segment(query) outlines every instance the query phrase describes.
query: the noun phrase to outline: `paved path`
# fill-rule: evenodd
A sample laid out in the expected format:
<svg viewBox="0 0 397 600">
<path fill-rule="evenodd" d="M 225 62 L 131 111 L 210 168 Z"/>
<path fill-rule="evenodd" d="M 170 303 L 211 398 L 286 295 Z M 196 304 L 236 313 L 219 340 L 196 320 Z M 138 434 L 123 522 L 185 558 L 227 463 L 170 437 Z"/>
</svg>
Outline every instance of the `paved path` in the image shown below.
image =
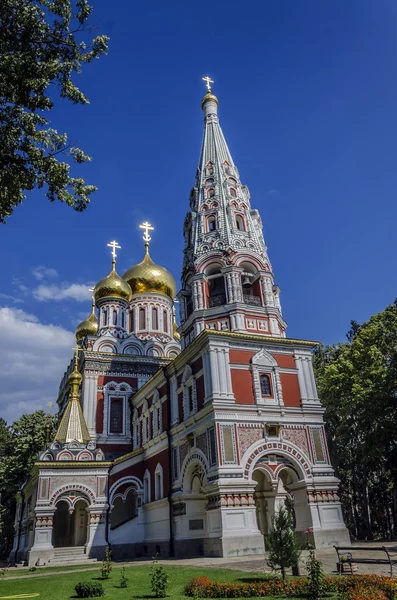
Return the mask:
<svg viewBox="0 0 397 600">
<path fill-rule="evenodd" d="M 211 568 L 219 568 L 260 573 L 271 572 L 264 557 L 243 556 L 234 558 L 214 558 L 206 557 L 198 558 L 178 559 L 158 560 L 159 564 L 178 566 L 186 566 L 210 569 Z M 49 570 L 43 569 L 31 574 L 18 575 L 19 570 L 27 571 L 27 567 L 22 567 L 8 570 L 5 580 L 40 577 L 62 574 L 66 572 L 77 572 L 98 571 L 100 565 L 99 561 L 97 566 L 70 568 L 66 570 Z M 324 570 L 328 574 L 336 573 L 336 568 L 337 556 L 335 551 L 332 547 L 331 549 L 320 549 L 316 551 L 317 557 L 322 561 Z M 358 564 L 358 573 L 363 573 L 389 575 L 390 571 L 388 565 L 362 565 Z M 382 553 L 371 551 L 371 546 L 377 546 L 382 545 L 389 546 L 396 546 L 395 542 L 385 543 L 373 542 L 360 542 L 360 546 L 367 547 L 366 551 L 361 554 L 367 558 L 383 558 Z M 115 567 L 130 566 L 141 566 L 151 564 L 151 559 L 145 560 L 135 560 L 131 562 L 114 563 Z M 304 562 L 308 555 L 308 551 L 303 551 L 300 562 L 301 569 L 301 573 L 305 574 Z"/>
</svg>

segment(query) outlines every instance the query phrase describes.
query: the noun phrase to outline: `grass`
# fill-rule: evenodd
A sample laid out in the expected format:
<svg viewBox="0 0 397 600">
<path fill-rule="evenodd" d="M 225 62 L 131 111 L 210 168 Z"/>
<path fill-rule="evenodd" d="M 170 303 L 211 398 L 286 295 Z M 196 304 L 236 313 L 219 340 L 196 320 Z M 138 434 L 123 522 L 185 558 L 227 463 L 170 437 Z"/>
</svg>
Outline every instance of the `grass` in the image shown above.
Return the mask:
<svg viewBox="0 0 397 600">
<path fill-rule="evenodd" d="M 76 598 L 74 588 L 78 582 L 100 579 L 99 565 L 95 571 L 88 571 L 76 573 L 71 570 L 62 574 L 16 580 L 9 580 L 5 578 L 0 581 L 0 599 L 16 595 L 39 593 L 38 600 L 67 600 L 71 598 Z M 118 588 L 121 577 L 121 567 L 113 567 L 110 579 L 102 581 L 105 592 L 104 600 L 137 600 L 153 598 L 150 587 L 150 565 L 125 567 L 125 574 L 128 579 L 128 588 Z M 183 593 L 186 583 L 193 578 L 203 575 L 208 575 L 213 581 L 227 581 L 234 582 L 263 577 L 262 574 L 211 568 L 207 569 L 193 567 L 167 566 L 163 567 L 169 576 L 168 598 L 176 600 L 187 600 Z"/>
</svg>

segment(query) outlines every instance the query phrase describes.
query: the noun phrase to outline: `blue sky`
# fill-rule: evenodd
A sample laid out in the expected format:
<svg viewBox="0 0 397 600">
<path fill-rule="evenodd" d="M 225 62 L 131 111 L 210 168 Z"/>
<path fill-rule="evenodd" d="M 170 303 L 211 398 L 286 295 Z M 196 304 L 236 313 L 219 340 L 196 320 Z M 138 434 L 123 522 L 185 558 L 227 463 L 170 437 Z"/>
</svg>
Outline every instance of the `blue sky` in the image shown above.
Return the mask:
<svg viewBox="0 0 397 600">
<path fill-rule="evenodd" d="M 138 224 L 147 218 L 154 226 L 151 256 L 168 268 L 179 282 L 182 258 L 182 227 L 198 160 L 203 126 L 200 104 L 205 90 L 201 77 L 208 74 L 215 80 L 213 89 L 220 101 L 219 118 L 242 180 L 250 189 L 252 206 L 259 209 L 288 327 L 288 336 L 332 343 L 343 339 L 351 318 L 361 322 L 393 301 L 397 294 L 395 272 L 396 259 L 397 117 L 397 5 L 394 0 L 301 0 L 221 1 L 208 4 L 151 1 L 144 3 L 95 1 L 92 22 L 111 38 L 109 55 L 86 67 L 75 80 L 90 99 L 89 106 L 74 106 L 59 99 L 52 116 L 52 127 L 68 133 L 71 141 L 93 157 L 92 164 L 74 167 L 74 174 L 99 187 L 88 209 L 82 215 L 59 203 L 50 204 L 41 191 L 32 193 L 0 230 L 0 248 L 3 258 L 0 298 L 2 381 L 0 411 L 7 419 L 55 400 L 59 381 L 71 353 L 74 326 L 90 311 L 86 286 L 107 274 L 111 262 L 106 243 L 115 238 L 120 244 L 118 268 L 120 273 L 142 258 L 143 248 Z"/>
</svg>

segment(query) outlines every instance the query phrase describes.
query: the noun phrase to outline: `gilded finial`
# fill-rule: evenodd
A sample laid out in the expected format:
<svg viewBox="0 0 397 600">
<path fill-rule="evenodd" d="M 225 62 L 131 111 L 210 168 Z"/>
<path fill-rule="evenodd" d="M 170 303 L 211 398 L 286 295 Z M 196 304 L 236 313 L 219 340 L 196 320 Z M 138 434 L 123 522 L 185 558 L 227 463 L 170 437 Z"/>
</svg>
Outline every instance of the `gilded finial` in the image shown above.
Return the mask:
<svg viewBox="0 0 397 600">
<path fill-rule="evenodd" d="M 151 240 L 151 235 L 150 237 L 149 231 L 154 231 L 154 227 L 147 221 L 142 224 L 139 225 L 140 228 L 144 230 L 143 237 L 143 239 L 145 243 L 145 254 L 148 254 L 149 244 Z"/>
<path fill-rule="evenodd" d="M 117 255 L 116 253 L 116 249 L 121 249 L 121 246 L 114 240 L 106 245 L 111 248 L 112 248 L 111 254 L 112 256 L 112 269 L 115 270 L 116 259 Z"/>
<path fill-rule="evenodd" d="M 206 82 L 206 86 L 209 94 L 210 92 L 211 94 L 211 84 L 215 82 L 208 76 L 206 76 L 201 79 Z"/>
</svg>

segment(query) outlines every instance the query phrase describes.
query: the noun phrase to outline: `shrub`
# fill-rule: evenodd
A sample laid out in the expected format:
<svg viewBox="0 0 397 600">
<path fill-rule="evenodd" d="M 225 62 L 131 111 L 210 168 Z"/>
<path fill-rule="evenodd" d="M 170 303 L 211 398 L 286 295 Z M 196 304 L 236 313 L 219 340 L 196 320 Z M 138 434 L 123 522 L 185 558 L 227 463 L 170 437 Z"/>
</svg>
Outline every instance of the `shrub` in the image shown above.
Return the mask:
<svg viewBox="0 0 397 600">
<path fill-rule="evenodd" d="M 153 593 L 156 598 L 165 598 L 167 594 L 168 584 L 169 577 L 162 566 L 157 564 L 157 560 L 154 558 L 151 570 L 151 589 Z"/>
<path fill-rule="evenodd" d="M 102 584 L 99 582 L 79 582 L 75 587 L 76 593 L 79 598 L 84 598 L 99 597 L 104 595 L 104 590 Z"/>
<path fill-rule="evenodd" d="M 127 588 L 128 586 L 128 579 L 125 575 L 125 569 L 123 566 L 122 570 L 120 584 L 120 588 Z"/>
<path fill-rule="evenodd" d="M 213 582 L 206 576 L 193 579 L 187 585 L 185 589 L 186 596 L 197 598 L 229 598 L 274 596 L 297 597 L 308 597 L 311 592 L 311 581 L 307 578 L 301 578 L 294 580 L 284 580 L 279 577 L 268 578 L 258 581 L 243 583 Z M 393 599 L 397 589 L 397 580 L 388 577 L 367 575 L 355 575 L 346 577 L 331 577 L 323 579 L 323 594 L 340 593 L 343 600 L 386 600 Z"/>
<path fill-rule="evenodd" d="M 308 574 L 308 580 L 306 596 L 309 600 L 318 600 L 323 596 L 326 589 L 325 577 L 324 574 L 321 561 L 317 559 L 313 546 L 310 542 L 309 535 L 312 531 L 310 528 L 307 532 L 307 546 L 309 550 L 309 556 L 306 562 L 306 566 Z"/>
<path fill-rule="evenodd" d="M 280 569 L 284 580 L 286 576 L 286 568 L 294 566 L 298 564 L 299 557 L 301 553 L 301 549 L 292 527 L 291 515 L 283 505 L 276 513 L 274 517 L 271 530 L 266 540 L 266 549 L 268 553 L 268 557 L 267 562 L 270 567 L 275 570 Z"/>
<path fill-rule="evenodd" d="M 102 565 L 100 569 L 101 575 L 103 579 L 109 579 L 111 571 L 112 571 L 112 565 L 111 552 L 108 546 L 105 551 L 105 557 L 103 561 Z"/>
<path fill-rule="evenodd" d="M 29 572 L 33 572 L 37 570 L 37 567 L 36 566 L 32 566 L 29 568 Z"/>
</svg>

